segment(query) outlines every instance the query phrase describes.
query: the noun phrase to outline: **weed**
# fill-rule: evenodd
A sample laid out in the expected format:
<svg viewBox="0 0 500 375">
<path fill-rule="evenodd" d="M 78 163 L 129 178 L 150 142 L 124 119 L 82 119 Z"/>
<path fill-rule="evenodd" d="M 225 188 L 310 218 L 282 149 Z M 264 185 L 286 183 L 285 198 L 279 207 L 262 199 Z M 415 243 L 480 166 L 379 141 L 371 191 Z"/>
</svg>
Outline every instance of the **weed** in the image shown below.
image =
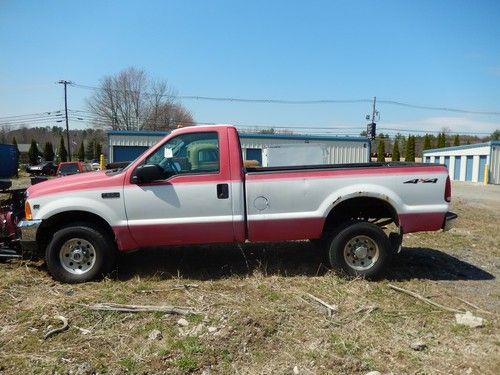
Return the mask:
<svg viewBox="0 0 500 375">
<path fill-rule="evenodd" d="M 137 363 L 133 358 L 129 357 L 125 357 L 120 360 L 119 363 L 125 370 L 131 373 L 134 373 L 136 369 L 137 365 Z"/>
<path fill-rule="evenodd" d="M 190 323 L 197 324 L 201 323 L 203 319 L 203 316 L 199 314 L 188 314 L 186 318 Z"/>
<path fill-rule="evenodd" d="M 180 345 L 184 352 L 192 354 L 195 353 L 202 353 L 203 351 L 203 347 L 200 342 L 198 338 L 198 337 L 189 336 L 180 341 Z"/>
<path fill-rule="evenodd" d="M 197 370 L 199 366 L 197 361 L 196 360 L 196 359 L 189 355 L 183 355 L 175 359 L 175 366 L 180 370 L 185 373 L 190 372 Z"/>
<path fill-rule="evenodd" d="M 332 334 L 330 337 L 330 343 L 334 351 L 339 355 L 343 357 L 348 356 L 353 356 L 358 354 L 361 350 L 359 344 L 355 341 L 347 338 L 343 338 L 336 334 Z"/>
</svg>

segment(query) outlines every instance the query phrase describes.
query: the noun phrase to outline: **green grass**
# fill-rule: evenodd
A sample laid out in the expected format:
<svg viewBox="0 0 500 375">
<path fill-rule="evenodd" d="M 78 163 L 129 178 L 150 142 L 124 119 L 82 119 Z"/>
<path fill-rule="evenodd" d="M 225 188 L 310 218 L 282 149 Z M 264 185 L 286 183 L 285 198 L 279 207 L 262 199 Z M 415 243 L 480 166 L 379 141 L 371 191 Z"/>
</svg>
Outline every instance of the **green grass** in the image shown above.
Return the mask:
<svg viewBox="0 0 500 375">
<path fill-rule="evenodd" d="M 119 363 L 127 372 L 131 373 L 135 373 L 135 371 L 137 367 L 137 363 L 133 358 L 129 357 L 125 357 L 120 360 Z"/>
<path fill-rule="evenodd" d="M 175 359 L 175 366 L 180 370 L 185 373 L 191 372 L 197 370 L 199 366 L 197 361 L 193 356 L 187 355 L 183 355 Z"/>
</svg>

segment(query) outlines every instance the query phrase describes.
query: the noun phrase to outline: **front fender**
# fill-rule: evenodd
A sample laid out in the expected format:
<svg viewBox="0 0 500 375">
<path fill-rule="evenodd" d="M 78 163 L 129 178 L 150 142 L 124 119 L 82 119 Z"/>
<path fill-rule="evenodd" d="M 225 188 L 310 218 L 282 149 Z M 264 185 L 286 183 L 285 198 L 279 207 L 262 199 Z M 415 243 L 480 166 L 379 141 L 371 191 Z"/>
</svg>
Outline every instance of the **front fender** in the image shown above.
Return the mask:
<svg viewBox="0 0 500 375">
<path fill-rule="evenodd" d="M 92 213 L 100 217 L 106 221 L 112 226 L 126 225 L 126 218 L 122 199 L 106 200 L 106 201 L 93 198 L 77 196 L 66 196 L 53 200 L 35 199 L 30 202 L 34 219 L 40 219 L 45 220 L 50 218 L 55 215 L 65 212 L 72 211 L 80 211 Z"/>
</svg>

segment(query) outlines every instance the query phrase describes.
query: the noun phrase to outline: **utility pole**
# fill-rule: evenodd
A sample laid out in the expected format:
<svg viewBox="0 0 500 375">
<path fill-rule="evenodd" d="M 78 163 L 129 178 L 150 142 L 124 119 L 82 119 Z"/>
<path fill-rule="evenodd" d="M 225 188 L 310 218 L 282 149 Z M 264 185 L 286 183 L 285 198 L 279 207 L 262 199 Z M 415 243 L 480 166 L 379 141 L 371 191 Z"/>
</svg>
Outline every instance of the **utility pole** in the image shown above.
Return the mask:
<svg viewBox="0 0 500 375">
<path fill-rule="evenodd" d="M 68 155 L 68 160 L 71 161 L 70 139 L 69 132 L 68 112 L 67 103 L 67 85 L 72 83 L 71 81 L 61 80 L 57 82 L 64 85 L 64 90 L 65 110 L 65 118 L 67 135 Z"/>
<path fill-rule="evenodd" d="M 377 117 L 379 113 L 376 109 L 376 97 L 374 97 L 373 100 L 373 108 L 372 112 L 371 121 L 367 126 L 367 136 L 372 140 L 374 140 L 376 136 L 376 125 L 375 121 L 376 115 Z M 370 115 L 366 115 L 366 120 L 370 120 Z"/>
<path fill-rule="evenodd" d="M 372 124 L 375 123 L 375 117 L 377 113 L 376 108 L 376 95 L 373 99 L 373 103 L 372 120 Z"/>
</svg>

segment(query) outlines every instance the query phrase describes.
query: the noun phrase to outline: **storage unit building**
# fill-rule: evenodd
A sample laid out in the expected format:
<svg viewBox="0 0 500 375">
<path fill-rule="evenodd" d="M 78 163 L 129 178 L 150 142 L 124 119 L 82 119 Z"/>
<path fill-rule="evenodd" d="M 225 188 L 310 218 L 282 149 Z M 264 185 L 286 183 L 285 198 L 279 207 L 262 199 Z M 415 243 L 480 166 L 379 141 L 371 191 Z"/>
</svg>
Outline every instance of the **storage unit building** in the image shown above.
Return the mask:
<svg viewBox="0 0 500 375">
<path fill-rule="evenodd" d="M 323 161 L 327 164 L 361 163 L 370 161 L 371 144 L 367 137 L 328 136 L 324 135 L 283 134 L 240 133 L 240 138 L 243 155 L 243 160 L 257 160 L 262 166 L 267 166 L 266 155 L 270 154 L 269 149 L 281 147 L 284 149 L 291 149 L 295 144 L 299 150 L 307 149 L 309 145 L 311 153 L 316 153 L 318 149 L 322 149 L 324 154 Z"/>
<path fill-rule="evenodd" d="M 137 158 L 141 154 L 160 140 L 169 133 L 166 132 L 150 131 L 108 131 L 108 163 L 116 162 L 131 161 Z"/>
<path fill-rule="evenodd" d="M 483 182 L 486 168 L 488 168 L 488 181 L 492 184 L 500 184 L 500 141 L 489 141 L 491 142 L 476 144 L 459 146 L 436 149 L 432 149 L 423 151 L 423 163 L 435 163 L 447 165 L 451 180 L 478 182 Z"/>
<path fill-rule="evenodd" d="M 257 160 L 261 166 L 266 164 L 266 149 L 274 147 L 284 147 L 289 148 L 295 145 L 303 149 L 309 146 L 315 153 L 319 147 L 325 156 L 321 159 L 328 164 L 355 163 L 370 162 L 370 141 L 365 137 L 355 137 L 293 134 L 266 134 L 240 133 L 241 146 L 244 160 Z M 163 138 L 168 132 L 136 131 L 108 131 L 109 162 L 131 161 L 138 157 L 143 152 Z"/>
</svg>

